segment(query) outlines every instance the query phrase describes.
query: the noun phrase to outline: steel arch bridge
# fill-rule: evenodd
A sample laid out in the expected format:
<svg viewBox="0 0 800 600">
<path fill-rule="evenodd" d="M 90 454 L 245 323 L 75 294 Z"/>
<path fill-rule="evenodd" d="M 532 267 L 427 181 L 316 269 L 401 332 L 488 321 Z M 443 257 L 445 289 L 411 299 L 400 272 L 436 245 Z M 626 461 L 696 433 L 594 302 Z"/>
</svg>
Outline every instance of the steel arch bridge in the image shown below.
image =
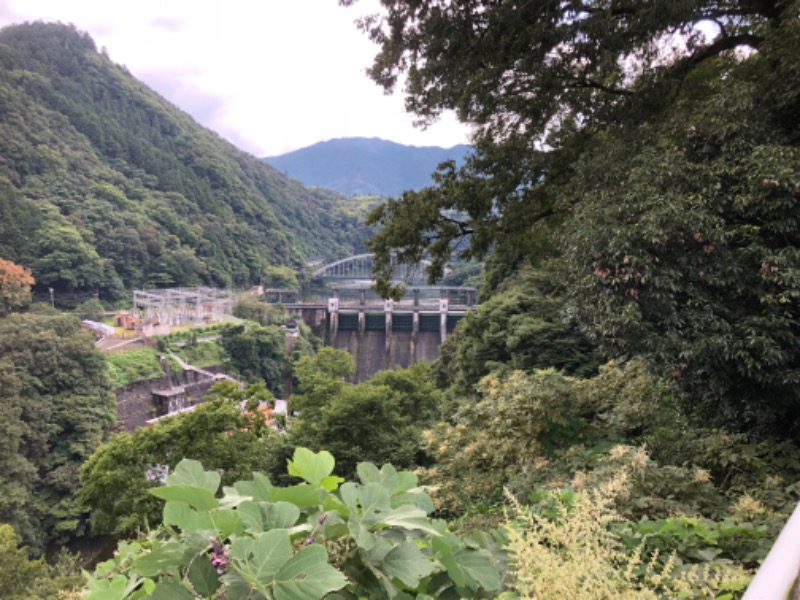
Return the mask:
<svg viewBox="0 0 800 600">
<path fill-rule="evenodd" d="M 344 258 L 321 267 L 312 273 L 314 278 L 332 280 L 373 280 L 372 269 L 374 254 L 368 253 Z M 425 281 L 425 268 L 430 265 L 430 261 L 424 260 L 416 264 L 412 265 L 400 263 L 395 264 L 394 280 L 406 281 Z"/>
</svg>

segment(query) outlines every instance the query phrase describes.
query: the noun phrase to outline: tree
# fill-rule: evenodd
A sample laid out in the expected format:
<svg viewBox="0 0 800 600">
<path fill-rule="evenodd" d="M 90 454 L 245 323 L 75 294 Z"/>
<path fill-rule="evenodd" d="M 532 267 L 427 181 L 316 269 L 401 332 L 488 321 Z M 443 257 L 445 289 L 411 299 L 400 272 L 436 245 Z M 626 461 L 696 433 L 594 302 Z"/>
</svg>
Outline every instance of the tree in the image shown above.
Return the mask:
<svg viewBox="0 0 800 600">
<path fill-rule="evenodd" d="M 495 370 L 525 370 L 555 368 L 567 374 L 585 377 L 595 375 L 600 364 L 600 356 L 596 348 L 579 329 L 574 320 L 570 322 L 563 314 L 566 296 L 555 272 L 535 271 L 523 269 L 474 312 L 467 315 L 443 346 L 441 356 L 435 365 L 434 372 L 440 386 L 451 388 L 452 392 L 462 395 L 470 394 L 481 378 Z"/>
<path fill-rule="evenodd" d="M 99 300 L 95 298 L 92 298 L 83 302 L 76 307 L 76 315 L 82 320 L 89 320 L 97 322 L 102 322 L 104 317 L 105 308 Z"/>
<path fill-rule="evenodd" d="M 29 560 L 27 549 L 18 547 L 20 542 L 13 528 L 6 524 L 0 524 L 0 550 L 4 558 L 4 567 L 0 572 L 0 596 L 9 600 L 20 600 L 31 597 L 27 594 L 34 580 L 45 576 L 47 568 L 44 559 Z"/>
<path fill-rule="evenodd" d="M 267 427 L 262 414 L 252 405 L 269 398 L 263 385 L 253 385 L 241 393 L 231 382 L 219 382 L 212 387 L 207 401 L 193 411 L 164 419 L 151 428 L 139 428 L 135 432 L 116 434 L 89 458 L 81 469 L 81 503 L 91 511 L 92 528 L 95 533 L 132 533 L 138 529 L 157 524 L 161 520 L 158 502 L 148 491 L 159 483 L 159 473 L 170 471 L 183 458 L 201 459 L 211 468 L 219 470 L 226 485 L 257 470 L 271 471 L 284 468 L 281 459 L 282 438 Z M 243 405 L 249 405 L 251 410 L 243 410 Z"/>
<path fill-rule="evenodd" d="M 93 247 L 89 245 L 71 224 L 45 226 L 38 234 L 35 249 L 37 257 L 31 265 L 40 283 L 60 290 L 71 291 L 96 287 L 102 282 L 102 261 Z"/>
<path fill-rule="evenodd" d="M 0 406 L 4 452 L 2 457 L 4 498 L 0 502 L 0 521 L 11 524 L 33 552 L 41 552 L 49 541 L 61 542 L 85 532 L 87 520 L 76 499 L 79 467 L 102 442 L 116 421 L 115 407 L 102 354 L 95 348 L 93 335 L 81 330 L 79 321 L 74 316 L 58 314 L 48 309 L 21 314 L 12 314 L 0 320 Z"/>
<path fill-rule="evenodd" d="M 366 459 L 378 462 L 390 461 L 398 466 L 411 467 L 420 461 L 421 429 L 435 417 L 439 394 L 431 383 L 428 365 L 418 365 L 406 370 L 381 372 L 365 383 L 351 384 L 344 379 L 354 372 L 353 360 L 346 351 L 323 347 L 315 357 L 303 357 L 296 363 L 295 372 L 300 393 L 292 397 L 292 411 L 297 411 L 290 429 L 290 442 L 298 446 L 307 446 L 313 449 L 329 448 L 337 452 L 341 474 L 353 474 L 358 461 Z"/>
<path fill-rule="evenodd" d="M 299 289 L 300 285 L 295 271 L 291 267 L 278 265 L 272 265 L 266 267 L 263 272 L 263 283 L 265 288 L 278 289 Z"/>
<path fill-rule="evenodd" d="M 412 262 L 427 252 L 433 257 L 432 278 L 440 277 L 452 242 L 470 236 L 471 246 L 464 255 L 482 254 L 493 244 L 530 248 L 531 231 L 569 208 L 555 191 L 588 137 L 620 122 L 637 123 L 654 118 L 674 100 L 687 76 L 713 58 L 740 50 L 744 53 L 775 53 L 774 42 L 790 32 L 796 20 L 795 2 L 680 0 L 666 5 L 656 1 L 617 3 L 605 0 L 559 2 L 552 0 L 518 3 L 383 0 L 383 13 L 363 19 L 360 26 L 380 48 L 368 74 L 388 92 L 405 76 L 406 108 L 428 124 L 445 110 L 455 110 L 461 120 L 473 126 L 476 153 L 459 174 L 451 163 L 440 169 L 436 186 L 385 204 L 374 211 L 369 220 L 384 227 L 371 243 L 384 286 L 391 267 L 391 251 Z M 784 111 L 794 102 L 787 96 Z M 709 36 L 698 26 L 708 24 Z M 356 0 L 340 0 L 340 4 L 350 5 Z"/>
<path fill-rule="evenodd" d="M 686 404 L 735 427 L 761 434 L 770 430 L 793 436 L 800 428 L 799 370 L 800 280 L 797 276 L 799 229 L 798 121 L 794 116 L 800 108 L 800 82 L 795 59 L 800 46 L 797 0 L 759 2 L 699 0 L 623 3 L 605 1 L 504 3 L 385 0 L 385 14 L 365 20 L 361 25 L 380 46 L 370 75 L 388 89 L 406 74 L 407 106 L 425 121 L 450 108 L 475 127 L 475 154 L 460 171 L 447 164 L 436 174 L 436 186 L 386 203 L 371 214 L 370 221 L 384 227 L 372 240 L 381 291 L 393 294 L 389 279 L 393 258 L 415 261 L 430 253 L 436 277 L 458 242 L 469 241 L 468 248 L 455 247 L 464 256 L 479 256 L 491 250 L 505 265 L 505 273 L 563 254 L 564 277 L 572 296 L 566 308 L 609 353 L 644 354 L 653 369 L 673 376 L 686 393 Z"/>
<path fill-rule="evenodd" d="M 71 597 L 70 591 L 77 594 L 82 582 L 79 566 L 75 557 L 61 552 L 53 565 L 47 564 L 43 558 L 29 559 L 28 549 L 20 545 L 19 537 L 10 525 L 0 523 L 0 553 L 3 557 L 4 566 L 0 573 L 0 596 L 5 600 L 56 600 L 60 598 Z"/>
<path fill-rule="evenodd" d="M 0 318 L 12 310 L 14 310 L 26 307 L 30 302 L 31 298 L 30 289 L 34 282 L 31 272 L 23 267 L 6 260 L 0 258 Z"/>
<path fill-rule="evenodd" d="M 286 332 L 278 326 L 237 325 L 224 330 L 221 335 L 221 344 L 228 356 L 229 364 L 241 377 L 250 382 L 264 381 L 271 392 L 280 395 L 284 379 L 291 371 L 291 363 L 286 351 Z"/>
<path fill-rule="evenodd" d="M 242 294 L 238 297 L 233 309 L 233 315 L 239 318 L 253 321 L 263 326 L 268 325 L 279 325 L 286 321 L 288 317 L 281 306 L 268 304 L 258 297 L 247 294 Z"/>
<path fill-rule="evenodd" d="M 686 404 L 737 429 L 761 435 L 770 431 L 789 436 L 800 429 L 800 396 L 797 384 L 800 367 L 800 204 L 800 150 L 775 109 L 763 107 L 767 57 L 755 55 L 745 63 L 727 60 L 709 63 L 686 79 L 679 102 L 646 130 L 609 132 L 603 144 L 577 162 L 574 196 L 578 202 L 573 218 L 565 227 L 566 282 L 571 292 L 573 314 L 591 328 L 591 333 L 610 353 L 643 355 L 661 374 L 673 378 L 686 393 Z"/>
</svg>

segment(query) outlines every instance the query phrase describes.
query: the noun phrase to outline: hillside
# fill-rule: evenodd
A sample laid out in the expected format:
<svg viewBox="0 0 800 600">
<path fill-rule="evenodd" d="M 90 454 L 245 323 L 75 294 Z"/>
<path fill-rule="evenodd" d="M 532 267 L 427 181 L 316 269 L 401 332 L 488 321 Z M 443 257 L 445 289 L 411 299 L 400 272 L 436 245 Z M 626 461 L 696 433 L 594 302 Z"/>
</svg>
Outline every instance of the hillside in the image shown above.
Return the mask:
<svg viewBox="0 0 800 600">
<path fill-rule="evenodd" d="M 405 190 L 418 190 L 432 184 L 431 175 L 442 161 L 453 160 L 460 166 L 471 147 L 464 145 L 458 145 L 451 148 L 408 146 L 376 138 L 342 138 L 321 142 L 299 150 L 278 156 L 265 158 L 263 160 L 307 185 L 324 187 L 348 195 L 376 195 L 388 197 L 398 197 Z"/>
<path fill-rule="evenodd" d="M 99 52 L 91 38 L 70 26 L 37 22 L 0 29 L 0 256 L 30 268 L 41 292 L 53 287 L 57 293 L 100 291 L 101 298 L 120 298 L 130 287 L 194 285 L 245 286 L 257 281 L 266 265 L 300 265 L 307 256 L 340 257 L 359 249 L 364 234 L 355 217 L 340 210 L 344 198 L 328 190 L 308 189 L 208 131 Z"/>
</svg>

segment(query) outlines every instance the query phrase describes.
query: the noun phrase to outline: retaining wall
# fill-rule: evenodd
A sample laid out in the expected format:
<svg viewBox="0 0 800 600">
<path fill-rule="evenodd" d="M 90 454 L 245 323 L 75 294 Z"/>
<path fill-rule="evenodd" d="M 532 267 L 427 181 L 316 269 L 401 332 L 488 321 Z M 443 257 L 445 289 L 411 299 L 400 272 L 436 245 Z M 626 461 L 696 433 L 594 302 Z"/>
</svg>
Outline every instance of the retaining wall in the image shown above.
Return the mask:
<svg viewBox="0 0 800 600">
<path fill-rule="evenodd" d="M 151 379 L 136 382 L 115 390 L 118 422 L 118 430 L 130 432 L 137 427 L 143 426 L 146 421 L 166 413 L 165 407 L 161 406 L 153 393 L 179 387 L 183 389 L 181 400 L 186 407 L 201 402 L 214 381 L 204 377 L 193 371 L 184 371 L 178 375 L 173 374 Z M 212 372 L 221 372 L 221 367 L 214 367 L 205 369 Z"/>
</svg>

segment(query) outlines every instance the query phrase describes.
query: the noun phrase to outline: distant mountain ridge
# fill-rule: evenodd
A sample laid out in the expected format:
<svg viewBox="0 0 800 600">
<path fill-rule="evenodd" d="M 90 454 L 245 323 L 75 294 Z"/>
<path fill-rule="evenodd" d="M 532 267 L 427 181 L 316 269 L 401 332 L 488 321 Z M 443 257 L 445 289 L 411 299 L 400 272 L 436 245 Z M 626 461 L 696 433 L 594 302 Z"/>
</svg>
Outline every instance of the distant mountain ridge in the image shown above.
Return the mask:
<svg viewBox="0 0 800 600">
<path fill-rule="evenodd" d="M 472 148 L 467 145 L 457 145 L 450 148 L 409 146 L 377 138 L 352 137 L 334 139 L 317 143 L 311 146 L 278 156 L 268 157 L 261 159 L 306 185 L 323 187 L 349 195 L 377 195 L 396 198 L 406 190 L 418 190 L 431 184 L 431 175 L 439 164 L 448 160 L 454 160 L 459 167 Z"/>
</svg>

